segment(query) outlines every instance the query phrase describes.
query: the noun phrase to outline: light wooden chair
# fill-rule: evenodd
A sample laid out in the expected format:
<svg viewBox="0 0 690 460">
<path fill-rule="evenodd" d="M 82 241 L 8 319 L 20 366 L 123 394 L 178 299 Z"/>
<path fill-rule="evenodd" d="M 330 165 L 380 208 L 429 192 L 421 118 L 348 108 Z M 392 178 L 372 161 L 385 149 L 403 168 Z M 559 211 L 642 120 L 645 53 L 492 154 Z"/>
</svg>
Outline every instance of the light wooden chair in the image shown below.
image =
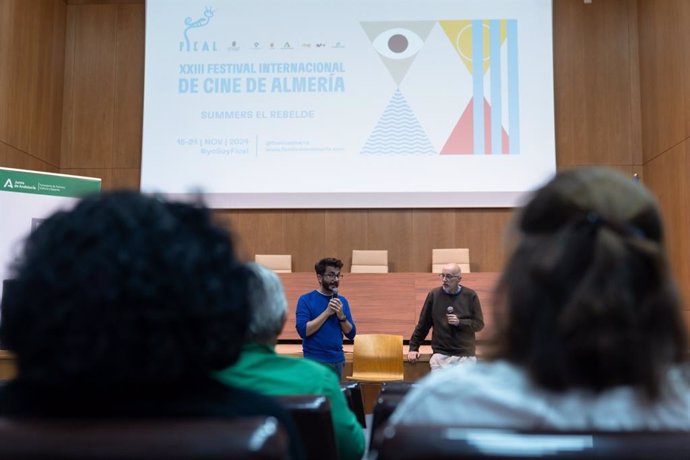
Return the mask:
<svg viewBox="0 0 690 460">
<path fill-rule="evenodd" d="M 292 256 L 288 254 L 287 255 L 267 254 L 257 254 L 255 257 L 255 262 L 268 268 L 272 270 L 277 273 L 292 273 Z"/>
<path fill-rule="evenodd" d="M 352 258 L 351 273 L 388 273 L 388 250 L 352 250 Z"/>
<path fill-rule="evenodd" d="M 400 381 L 404 379 L 403 358 L 403 335 L 377 334 L 360 334 L 355 337 L 354 342 L 352 361 L 353 375 L 346 378 L 350 380 L 370 382 Z"/>
<path fill-rule="evenodd" d="M 462 273 L 471 273 L 470 266 L 469 248 L 448 248 L 446 249 L 432 249 L 432 273 L 441 273 L 443 266 L 449 263 L 456 263 L 460 266 Z"/>
</svg>

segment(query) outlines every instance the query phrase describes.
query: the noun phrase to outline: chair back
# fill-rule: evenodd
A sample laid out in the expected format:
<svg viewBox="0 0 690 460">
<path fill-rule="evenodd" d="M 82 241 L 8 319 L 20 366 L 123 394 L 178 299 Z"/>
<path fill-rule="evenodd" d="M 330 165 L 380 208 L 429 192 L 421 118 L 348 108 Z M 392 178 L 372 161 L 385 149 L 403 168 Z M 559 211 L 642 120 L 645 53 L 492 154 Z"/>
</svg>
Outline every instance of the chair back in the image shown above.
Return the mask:
<svg viewBox="0 0 690 460">
<path fill-rule="evenodd" d="M 253 417 L 229 420 L 211 419 L 139 419 L 133 420 L 20 419 L 0 418 L 0 459 L 140 459 L 144 460 L 163 459 L 289 459 L 288 438 L 276 419 L 271 417 Z"/>
<path fill-rule="evenodd" d="M 363 402 L 363 397 L 361 387 L 359 382 L 341 382 L 341 389 L 348 403 L 350 410 L 355 414 L 360 425 L 364 428 L 366 428 L 366 420 Z"/>
<path fill-rule="evenodd" d="M 369 440 L 370 451 L 377 451 L 379 446 L 378 445 L 381 441 L 380 429 L 384 427 L 389 418 L 402 400 L 404 399 L 406 393 L 402 392 L 394 392 L 390 393 L 386 392 L 381 392 L 378 396 L 373 408 L 372 423 L 370 434 L 370 442 Z"/>
<path fill-rule="evenodd" d="M 292 273 L 292 256 L 289 254 L 285 255 L 281 254 L 255 254 L 255 262 L 268 268 L 277 273 Z"/>
<path fill-rule="evenodd" d="M 354 340 L 352 363 L 353 375 L 347 379 L 368 382 L 378 382 L 404 380 L 403 357 L 403 339 L 402 335 L 378 334 L 358 334 Z"/>
<path fill-rule="evenodd" d="M 307 460 L 319 460 L 337 457 L 337 447 L 332 419 L 330 402 L 327 397 L 320 395 L 290 395 L 286 396 L 274 396 L 288 411 L 291 415 L 299 433 L 306 452 Z"/>
<path fill-rule="evenodd" d="M 351 273 L 388 273 L 388 250 L 352 250 L 352 256 Z"/>
<path fill-rule="evenodd" d="M 416 382 L 412 381 L 391 381 L 389 382 L 384 382 L 382 383 L 379 395 L 398 394 L 403 395 L 407 394 L 410 390 L 416 386 Z"/>
<path fill-rule="evenodd" d="M 449 248 L 445 249 L 432 249 L 432 273 L 441 273 L 443 266 L 449 263 L 455 263 L 459 265 L 463 273 L 471 273 L 470 266 L 469 248 Z"/>
<path fill-rule="evenodd" d="M 484 429 L 422 424 L 390 427 L 386 426 L 379 433 L 381 437 L 376 458 L 380 460 L 419 460 L 432 458 L 439 460 L 461 459 L 465 460 L 588 459 L 623 460 L 646 460 L 650 459 L 681 460 L 690 458 L 690 434 L 686 432 L 655 432 L 645 431 L 607 432 L 519 431 L 503 429 Z"/>
</svg>

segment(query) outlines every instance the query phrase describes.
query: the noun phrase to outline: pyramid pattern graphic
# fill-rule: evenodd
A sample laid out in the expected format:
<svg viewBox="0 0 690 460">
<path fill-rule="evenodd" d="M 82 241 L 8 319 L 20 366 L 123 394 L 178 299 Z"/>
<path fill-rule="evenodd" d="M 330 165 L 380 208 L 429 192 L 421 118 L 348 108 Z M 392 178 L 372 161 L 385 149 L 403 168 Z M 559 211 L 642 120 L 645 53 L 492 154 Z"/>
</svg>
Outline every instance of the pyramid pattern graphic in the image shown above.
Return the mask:
<svg viewBox="0 0 690 460">
<path fill-rule="evenodd" d="M 433 155 L 437 154 L 425 132 L 422 128 L 416 116 L 399 90 L 397 89 L 368 139 L 360 154 L 377 155 L 381 154 L 390 155 Z"/>
</svg>

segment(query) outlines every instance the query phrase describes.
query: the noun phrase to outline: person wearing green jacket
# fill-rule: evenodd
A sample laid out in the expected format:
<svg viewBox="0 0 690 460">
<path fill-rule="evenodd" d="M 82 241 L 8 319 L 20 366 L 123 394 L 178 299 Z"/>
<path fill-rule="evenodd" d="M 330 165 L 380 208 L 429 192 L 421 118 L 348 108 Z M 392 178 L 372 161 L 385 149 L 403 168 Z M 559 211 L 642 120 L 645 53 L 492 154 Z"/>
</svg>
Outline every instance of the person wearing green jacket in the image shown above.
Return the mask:
<svg viewBox="0 0 690 460">
<path fill-rule="evenodd" d="M 250 325 L 239 359 L 234 365 L 214 374 L 223 383 L 254 390 L 270 396 L 304 394 L 326 395 L 330 402 L 339 460 L 358 460 L 362 458 L 365 447 L 364 432 L 354 413 L 350 410 L 335 374 L 325 366 L 315 361 L 279 355 L 275 350 L 275 345 L 287 319 L 288 307 L 281 281 L 273 271 L 252 262 L 248 266 L 254 275 L 250 281 Z"/>
</svg>

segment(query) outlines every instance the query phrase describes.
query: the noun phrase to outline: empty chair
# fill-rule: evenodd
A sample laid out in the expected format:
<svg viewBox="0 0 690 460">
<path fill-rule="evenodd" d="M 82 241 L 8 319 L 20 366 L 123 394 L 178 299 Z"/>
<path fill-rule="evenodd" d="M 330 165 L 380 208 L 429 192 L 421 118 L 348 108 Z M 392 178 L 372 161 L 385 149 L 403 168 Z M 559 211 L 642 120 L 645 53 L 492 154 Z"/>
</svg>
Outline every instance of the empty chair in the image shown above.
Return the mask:
<svg viewBox="0 0 690 460">
<path fill-rule="evenodd" d="M 378 460 L 419 460 L 434 459 L 443 460 L 458 459 L 469 460 L 582 459 L 631 460 L 653 459 L 680 460 L 690 458 L 690 437 L 687 432 L 639 431 L 613 432 L 578 432 L 546 431 L 532 432 L 501 429 L 484 429 L 421 424 L 401 426 L 386 426 L 378 434 Z"/>
<path fill-rule="evenodd" d="M 446 249 L 432 249 L 432 273 L 441 273 L 443 265 L 450 263 L 455 263 L 459 265 L 463 273 L 470 273 L 470 267 L 469 248 L 448 248 Z"/>
<path fill-rule="evenodd" d="M 255 262 L 268 268 L 277 273 L 292 273 L 292 256 L 289 254 L 255 254 Z"/>
<path fill-rule="evenodd" d="M 145 459 L 289 459 L 288 438 L 276 419 L 271 417 L 253 417 L 230 420 L 212 419 L 157 419 L 153 420 L 137 419 L 104 420 L 18 419 L 0 418 L 0 458 L 7 459 L 27 458 L 34 459 Z"/>
<path fill-rule="evenodd" d="M 403 357 L 403 337 L 399 335 L 379 334 L 358 334 L 354 340 L 352 363 L 353 375 L 346 378 L 366 382 L 378 382 L 404 380 Z"/>
<path fill-rule="evenodd" d="M 388 273 L 388 250 L 352 250 L 352 258 L 351 273 Z"/>
<path fill-rule="evenodd" d="M 331 458 L 338 453 L 332 419 L 330 402 L 327 397 L 320 395 L 292 395 L 288 396 L 274 396 L 290 413 L 301 437 L 308 460 L 319 460 Z"/>
</svg>

